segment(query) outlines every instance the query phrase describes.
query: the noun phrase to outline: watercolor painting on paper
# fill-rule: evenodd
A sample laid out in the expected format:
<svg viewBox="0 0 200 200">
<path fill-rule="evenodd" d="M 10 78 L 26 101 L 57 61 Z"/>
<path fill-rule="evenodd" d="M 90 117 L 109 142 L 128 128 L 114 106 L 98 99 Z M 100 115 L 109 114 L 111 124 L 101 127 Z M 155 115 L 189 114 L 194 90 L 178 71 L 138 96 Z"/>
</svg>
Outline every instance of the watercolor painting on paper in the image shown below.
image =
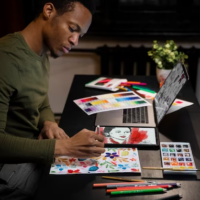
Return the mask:
<svg viewBox="0 0 200 200">
<path fill-rule="evenodd" d="M 154 145 L 158 144 L 156 142 L 156 136 L 155 129 L 153 128 L 144 128 L 126 127 L 100 127 L 99 130 L 99 134 L 103 135 L 104 137 L 104 143 L 107 144 L 139 144 Z M 97 134 L 97 129 L 95 131 Z"/>
<path fill-rule="evenodd" d="M 112 173 L 123 173 L 128 172 L 137 173 L 141 173 L 141 169 L 140 164 L 137 148 L 104 148 L 107 150 L 99 157 L 93 158 L 81 159 L 64 156 L 60 157 L 56 157 L 55 162 L 52 166 L 51 165 L 50 174 L 60 175 L 69 174 L 85 174 Z"/>
</svg>

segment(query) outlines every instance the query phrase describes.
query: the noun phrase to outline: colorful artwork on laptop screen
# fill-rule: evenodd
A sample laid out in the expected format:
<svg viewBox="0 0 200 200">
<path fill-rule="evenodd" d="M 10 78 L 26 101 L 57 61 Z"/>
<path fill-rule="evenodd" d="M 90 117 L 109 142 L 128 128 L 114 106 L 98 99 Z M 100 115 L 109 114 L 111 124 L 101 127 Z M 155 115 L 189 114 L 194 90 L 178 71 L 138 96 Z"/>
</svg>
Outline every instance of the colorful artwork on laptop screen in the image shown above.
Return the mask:
<svg viewBox="0 0 200 200">
<path fill-rule="evenodd" d="M 136 93 L 132 92 L 123 92 L 119 93 L 114 93 L 90 97 L 81 99 L 75 100 L 74 101 L 83 111 L 89 115 L 94 114 L 99 112 L 103 112 L 108 111 L 121 109 L 128 108 L 133 108 L 137 107 L 150 106 L 151 104 L 144 99 L 137 95 Z"/>
<path fill-rule="evenodd" d="M 106 150 L 100 157 L 84 159 L 73 158 L 65 156 L 60 157 L 56 157 L 54 165 L 53 163 L 50 170 L 50 174 L 86 174 L 111 173 L 123 173 L 128 172 L 137 173 L 141 173 L 141 169 L 140 164 L 138 152 L 136 148 L 105 148 Z"/>
<path fill-rule="evenodd" d="M 99 129 L 99 133 L 104 136 L 104 143 L 111 144 L 135 144 L 156 145 L 156 138 L 155 129 L 153 128 L 142 128 L 124 127 L 100 127 Z M 96 132 L 97 134 L 97 130 L 96 128 Z"/>
</svg>

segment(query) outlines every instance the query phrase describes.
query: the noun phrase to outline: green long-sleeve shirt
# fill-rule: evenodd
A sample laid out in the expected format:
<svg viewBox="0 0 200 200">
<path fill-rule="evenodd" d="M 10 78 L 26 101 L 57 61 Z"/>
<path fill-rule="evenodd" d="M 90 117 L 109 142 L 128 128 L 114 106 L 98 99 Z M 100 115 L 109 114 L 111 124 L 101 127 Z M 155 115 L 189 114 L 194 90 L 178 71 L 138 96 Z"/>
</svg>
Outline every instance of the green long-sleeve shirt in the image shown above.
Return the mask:
<svg viewBox="0 0 200 200">
<path fill-rule="evenodd" d="M 23 163 L 27 162 L 38 163 L 52 163 L 55 145 L 55 140 L 36 140 L 44 123 L 44 121 L 54 121 L 54 116 L 50 108 L 47 95 L 49 74 L 49 63 L 47 55 L 39 56 L 29 48 L 21 33 L 17 32 L 18 33 L 10 34 L 0 39 L 0 163 Z"/>
</svg>

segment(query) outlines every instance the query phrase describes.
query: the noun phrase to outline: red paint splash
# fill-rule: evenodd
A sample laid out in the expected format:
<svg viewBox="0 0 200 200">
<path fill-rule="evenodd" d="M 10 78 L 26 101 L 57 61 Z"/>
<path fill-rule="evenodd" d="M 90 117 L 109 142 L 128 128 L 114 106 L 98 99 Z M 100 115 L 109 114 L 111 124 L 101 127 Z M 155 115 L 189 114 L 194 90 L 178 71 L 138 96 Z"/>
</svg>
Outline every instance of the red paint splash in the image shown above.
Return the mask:
<svg viewBox="0 0 200 200">
<path fill-rule="evenodd" d="M 78 169 L 76 170 L 68 170 L 68 173 L 79 173 L 81 171 Z"/>
<path fill-rule="evenodd" d="M 131 170 L 134 172 L 136 172 L 140 170 L 138 169 L 132 168 Z"/>
<path fill-rule="evenodd" d="M 140 131 L 139 132 L 139 128 L 132 128 L 132 132 L 128 142 L 128 144 L 136 144 L 140 143 L 144 140 L 148 138 L 147 131 L 142 130 Z"/>
<path fill-rule="evenodd" d="M 180 101 L 175 101 L 175 103 L 180 104 L 184 103 Z"/>
<path fill-rule="evenodd" d="M 75 158 L 71 158 L 70 160 L 69 158 L 70 163 L 75 162 L 77 160 Z"/>
</svg>

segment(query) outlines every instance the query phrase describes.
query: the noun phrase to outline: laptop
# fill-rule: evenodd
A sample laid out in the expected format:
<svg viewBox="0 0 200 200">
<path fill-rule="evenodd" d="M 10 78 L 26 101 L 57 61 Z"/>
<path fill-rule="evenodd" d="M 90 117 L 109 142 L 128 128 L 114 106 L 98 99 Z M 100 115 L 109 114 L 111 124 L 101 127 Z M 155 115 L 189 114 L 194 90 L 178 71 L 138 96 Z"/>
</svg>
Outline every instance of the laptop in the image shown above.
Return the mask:
<svg viewBox="0 0 200 200">
<path fill-rule="evenodd" d="M 157 127 L 166 114 L 169 109 L 176 98 L 176 97 L 182 88 L 189 78 L 188 74 L 184 66 L 179 62 L 172 70 L 165 81 L 163 85 L 158 92 L 153 100 L 147 100 L 153 105 L 144 107 L 124 109 L 112 111 L 98 113 L 96 118 L 95 125 L 106 126 L 118 126 L 122 127 L 124 126 L 131 127 L 129 126 L 136 127 Z"/>
</svg>

